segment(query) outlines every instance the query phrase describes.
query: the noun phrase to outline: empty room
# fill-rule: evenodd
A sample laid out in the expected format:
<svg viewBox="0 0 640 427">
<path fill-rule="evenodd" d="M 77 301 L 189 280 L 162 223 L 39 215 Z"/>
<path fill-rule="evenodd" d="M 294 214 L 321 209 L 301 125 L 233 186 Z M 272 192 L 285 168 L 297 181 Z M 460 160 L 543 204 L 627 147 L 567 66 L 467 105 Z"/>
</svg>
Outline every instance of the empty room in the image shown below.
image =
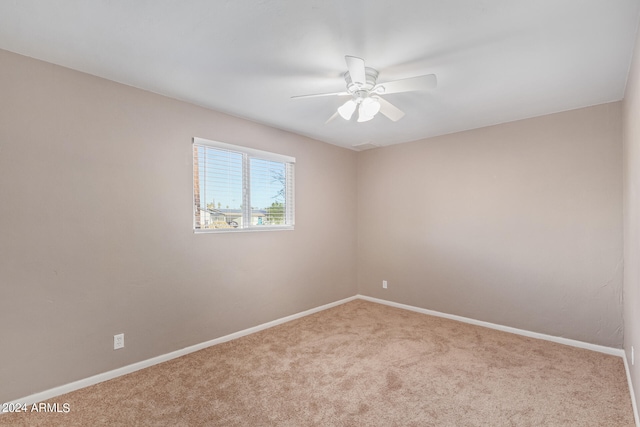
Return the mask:
<svg viewBox="0 0 640 427">
<path fill-rule="evenodd" d="M 634 366 L 640 337 L 640 0 L 496 0 L 212 1 L 0 0 L 0 419 L 0 426 L 177 425 L 239 426 L 637 426 L 640 370 Z"/>
</svg>

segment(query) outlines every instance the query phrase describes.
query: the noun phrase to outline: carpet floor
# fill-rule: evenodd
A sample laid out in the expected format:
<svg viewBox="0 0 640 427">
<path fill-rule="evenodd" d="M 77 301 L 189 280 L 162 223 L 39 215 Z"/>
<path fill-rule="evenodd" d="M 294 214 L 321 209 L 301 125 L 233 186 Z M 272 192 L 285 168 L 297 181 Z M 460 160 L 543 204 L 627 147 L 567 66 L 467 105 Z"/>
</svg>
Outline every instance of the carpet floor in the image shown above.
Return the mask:
<svg viewBox="0 0 640 427">
<path fill-rule="evenodd" d="M 634 426 L 634 417 L 622 358 L 407 311 L 362 300 L 356 300 L 333 308 L 52 399 L 51 403 L 68 403 L 68 412 L 49 413 L 39 412 L 0 414 L 0 426 L 131 426 L 140 425 L 165 426 L 504 426 Z"/>
</svg>

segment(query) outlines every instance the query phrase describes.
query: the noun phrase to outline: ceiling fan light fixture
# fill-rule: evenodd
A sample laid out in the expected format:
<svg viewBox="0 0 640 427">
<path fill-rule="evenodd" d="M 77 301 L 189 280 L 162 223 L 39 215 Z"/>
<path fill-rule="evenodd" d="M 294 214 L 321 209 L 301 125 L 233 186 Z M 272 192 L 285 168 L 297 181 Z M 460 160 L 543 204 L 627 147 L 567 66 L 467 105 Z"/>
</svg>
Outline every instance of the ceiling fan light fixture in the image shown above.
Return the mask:
<svg viewBox="0 0 640 427">
<path fill-rule="evenodd" d="M 364 114 L 365 116 L 369 116 L 373 117 L 379 112 L 381 107 L 380 102 L 376 98 L 372 97 L 366 97 L 362 102 L 360 106 L 359 113 L 360 115 Z"/>
<path fill-rule="evenodd" d="M 355 110 L 357 105 L 355 101 L 351 99 L 346 102 L 340 107 L 339 107 L 337 111 L 342 118 L 346 120 L 350 120 Z"/>
<path fill-rule="evenodd" d="M 359 122 L 359 123 L 368 121 L 374 118 L 374 116 L 372 115 L 367 114 L 366 108 L 364 107 L 362 103 L 361 103 L 358 109 L 358 118 L 357 122 Z"/>
</svg>

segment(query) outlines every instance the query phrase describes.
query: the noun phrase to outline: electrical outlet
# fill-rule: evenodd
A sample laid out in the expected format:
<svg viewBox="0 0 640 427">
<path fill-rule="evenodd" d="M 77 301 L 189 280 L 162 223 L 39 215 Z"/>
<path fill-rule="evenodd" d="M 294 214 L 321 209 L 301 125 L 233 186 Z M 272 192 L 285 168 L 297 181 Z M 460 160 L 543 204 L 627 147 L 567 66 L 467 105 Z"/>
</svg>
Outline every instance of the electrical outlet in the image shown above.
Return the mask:
<svg viewBox="0 0 640 427">
<path fill-rule="evenodd" d="M 385 289 L 387 289 L 388 284 L 386 280 L 383 280 L 382 283 L 382 287 Z"/>
<path fill-rule="evenodd" d="M 115 335 L 114 336 L 114 350 L 119 349 L 124 347 L 124 333 L 119 334 Z"/>
</svg>

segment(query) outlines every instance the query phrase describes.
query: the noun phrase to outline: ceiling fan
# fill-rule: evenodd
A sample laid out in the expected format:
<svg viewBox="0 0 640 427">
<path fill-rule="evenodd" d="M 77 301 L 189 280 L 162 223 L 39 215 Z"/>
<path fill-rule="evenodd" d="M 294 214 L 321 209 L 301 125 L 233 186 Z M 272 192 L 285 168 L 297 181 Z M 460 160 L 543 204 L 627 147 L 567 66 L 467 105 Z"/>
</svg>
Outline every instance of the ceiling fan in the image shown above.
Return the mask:
<svg viewBox="0 0 640 427">
<path fill-rule="evenodd" d="M 361 58 L 346 55 L 345 58 L 348 71 L 344 75 L 346 83 L 346 91 L 338 92 L 293 96 L 294 99 L 330 96 L 351 96 L 351 98 L 338 108 L 336 112 L 325 122 L 328 123 L 339 115 L 346 120 L 350 120 L 357 107 L 358 111 L 358 122 L 365 122 L 371 120 L 379 112 L 393 121 L 401 119 L 405 113 L 395 106 L 381 97 L 381 95 L 413 91 L 426 90 L 435 88 L 437 84 L 437 77 L 433 74 L 424 75 L 377 84 L 379 72 L 373 68 L 365 67 L 365 61 Z"/>
</svg>

